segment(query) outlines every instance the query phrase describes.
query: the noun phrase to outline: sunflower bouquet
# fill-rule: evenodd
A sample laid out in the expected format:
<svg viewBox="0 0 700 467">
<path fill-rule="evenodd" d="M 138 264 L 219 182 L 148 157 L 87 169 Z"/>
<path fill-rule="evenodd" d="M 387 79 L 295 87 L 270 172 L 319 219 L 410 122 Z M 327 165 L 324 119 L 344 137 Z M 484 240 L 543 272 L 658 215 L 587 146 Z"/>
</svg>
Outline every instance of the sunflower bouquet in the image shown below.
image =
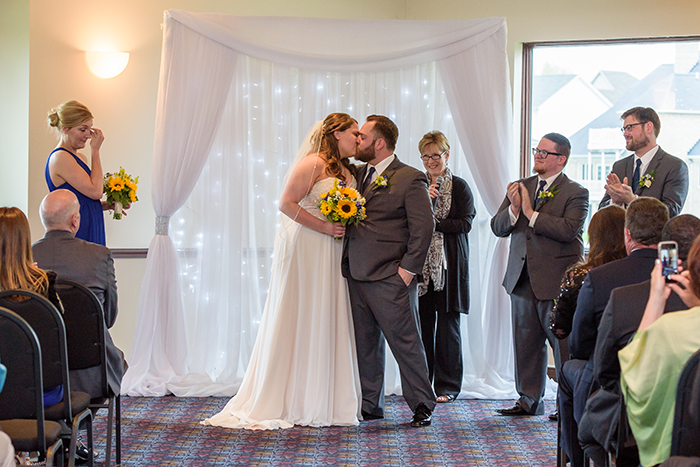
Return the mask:
<svg viewBox="0 0 700 467">
<path fill-rule="evenodd" d="M 327 192 L 321 195 L 321 199 L 318 207 L 328 220 L 334 223 L 339 222 L 344 226 L 349 223 L 356 225 L 366 218 L 365 203 L 365 198 L 361 196 L 358 191 L 350 187 L 342 180 L 335 179 L 333 187 Z"/>
<path fill-rule="evenodd" d="M 113 205 L 113 219 L 118 220 L 122 219 L 122 211 L 125 206 L 138 201 L 137 192 L 138 177 L 133 177 L 125 172 L 122 166 L 117 174 L 105 173 L 104 180 L 103 191 L 106 195 L 106 201 L 108 205 Z"/>
</svg>

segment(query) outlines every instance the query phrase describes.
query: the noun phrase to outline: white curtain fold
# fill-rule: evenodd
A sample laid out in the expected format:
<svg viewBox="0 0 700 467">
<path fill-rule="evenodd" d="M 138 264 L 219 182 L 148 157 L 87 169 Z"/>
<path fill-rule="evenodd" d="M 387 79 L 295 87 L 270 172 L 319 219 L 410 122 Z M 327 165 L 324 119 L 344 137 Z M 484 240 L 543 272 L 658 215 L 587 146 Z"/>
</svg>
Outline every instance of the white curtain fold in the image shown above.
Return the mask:
<svg viewBox="0 0 700 467">
<path fill-rule="evenodd" d="M 156 216 L 169 218 L 185 202 L 196 183 L 207 158 L 224 107 L 237 57 L 236 52 L 192 31 L 166 15 L 165 22 L 156 117 L 152 182 L 152 200 Z M 167 385 L 174 383 L 187 374 L 187 360 L 188 350 L 177 254 L 171 238 L 165 235 L 156 235 L 150 243 L 144 280 L 140 296 L 136 330 L 131 350 L 130 366 L 122 382 L 122 394 L 161 396 L 169 392 Z"/>
<path fill-rule="evenodd" d="M 406 162 L 422 169 L 416 148 L 424 132 L 440 128 L 452 142 L 451 168 L 466 179 L 479 199 L 479 213 L 470 237 L 472 292 L 471 314 L 462 319 L 465 362 L 464 396 L 502 398 L 514 397 L 509 302 L 501 286 L 508 244 L 491 236 L 488 221 L 500 203 L 508 181 L 514 178 L 511 98 L 506 56 L 506 26 L 503 17 L 466 21 L 403 21 L 244 17 L 170 10 L 166 12 L 153 167 L 153 203 L 157 216 L 172 216 L 170 236 L 157 235 L 152 241 L 140 302 L 134 341 L 122 392 L 131 395 L 161 395 L 172 393 L 181 396 L 232 395 L 237 389 L 249 358 L 266 293 L 276 208 L 282 177 L 301 137 L 313 123 L 333 111 L 347 111 L 361 122 L 371 113 L 382 113 L 395 120 L 401 132 L 396 153 Z M 396 367 L 388 365 L 386 391 L 400 392 Z"/>
</svg>

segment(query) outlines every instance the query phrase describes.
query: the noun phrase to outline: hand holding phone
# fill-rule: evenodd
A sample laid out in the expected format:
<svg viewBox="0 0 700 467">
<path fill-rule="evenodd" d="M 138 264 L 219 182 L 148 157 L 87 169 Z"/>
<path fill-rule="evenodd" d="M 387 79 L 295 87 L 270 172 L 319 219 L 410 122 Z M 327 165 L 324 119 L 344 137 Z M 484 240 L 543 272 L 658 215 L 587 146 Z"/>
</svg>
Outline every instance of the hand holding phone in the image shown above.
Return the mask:
<svg viewBox="0 0 700 467">
<path fill-rule="evenodd" d="M 673 282 L 668 276 L 678 274 L 678 247 L 676 241 L 663 241 L 658 244 L 658 256 L 662 266 L 662 274 L 666 281 L 667 282 Z"/>
</svg>

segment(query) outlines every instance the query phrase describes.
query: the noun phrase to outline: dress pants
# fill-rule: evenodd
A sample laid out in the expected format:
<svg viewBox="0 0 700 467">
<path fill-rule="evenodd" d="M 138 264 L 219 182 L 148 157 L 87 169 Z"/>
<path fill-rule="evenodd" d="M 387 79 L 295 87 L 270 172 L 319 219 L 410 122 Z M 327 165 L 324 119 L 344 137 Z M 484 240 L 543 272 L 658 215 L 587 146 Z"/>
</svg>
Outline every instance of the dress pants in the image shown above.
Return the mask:
<svg viewBox="0 0 700 467">
<path fill-rule="evenodd" d="M 549 313 L 553 305 L 553 300 L 538 300 L 535 296 L 531 286 L 526 266 L 524 271 L 510 295 L 515 356 L 515 379 L 516 389 L 520 397 L 518 402 L 520 406 L 530 414 L 537 415 L 544 414 L 543 398 L 546 387 L 548 356 L 547 341 L 552 347 L 557 368 L 559 365 L 559 352 L 558 341 L 549 328 Z"/>
<path fill-rule="evenodd" d="M 399 366 L 403 396 L 413 412 L 422 402 L 431 412 L 435 406 L 435 396 L 429 381 L 425 353 L 420 336 L 419 327 L 417 285 L 415 278 L 408 287 L 397 273 L 387 278 L 376 281 L 357 281 L 349 276 L 348 285 L 352 309 L 361 386 L 362 390 L 362 410 L 376 416 L 384 416 L 385 338 Z"/>
<path fill-rule="evenodd" d="M 436 395 L 447 395 L 458 396 L 460 392 L 463 374 L 463 365 L 460 326 L 460 312 L 448 312 L 446 287 L 439 291 L 434 291 L 434 283 L 430 279 L 427 292 L 419 298 L 419 308 L 421 327 L 421 336 L 425 350 L 429 373 L 429 378 L 432 382 Z"/>
<path fill-rule="evenodd" d="M 562 368 L 559 374 L 558 389 L 558 410 L 561 423 L 561 445 L 571 462 L 571 467 L 580 467 L 584 466 L 583 457 L 584 454 L 578 439 L 578 422 L 583 412 L 575 401 L 575 394 L 577 393 L 582 374 L 588 360 L 572 359 L 563 364 Z M 585 401 L 582 402 L 585 410 Z M 577 417 L 575 413 L 580 411 Z"/>
</svg>

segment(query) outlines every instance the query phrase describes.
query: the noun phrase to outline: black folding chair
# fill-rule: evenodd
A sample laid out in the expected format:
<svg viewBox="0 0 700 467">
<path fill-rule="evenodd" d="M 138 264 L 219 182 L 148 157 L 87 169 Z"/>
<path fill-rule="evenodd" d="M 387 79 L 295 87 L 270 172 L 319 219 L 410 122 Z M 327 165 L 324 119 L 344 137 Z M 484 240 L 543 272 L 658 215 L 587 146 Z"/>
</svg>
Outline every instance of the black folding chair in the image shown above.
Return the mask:
<svg viewBox="0 0 700 467">
<path fill-rule="evenodd" d="M 69 455 L 69 467 L 74 467 L 77 442 L 77 432 L 81 423 L 86 423 L 88 434 L 89 466 L 93 467 L 92 413 L 89 409 L 90 398 L 88 394 L 81 392 L 71 392 L 70 387 L 66 337 L 64 322 L 60 312 L 45 298 L 32 292 L 16 290 L 0 291 L 0 305 L 12 310 L 26 320 L 35 332 L 40 342 L 42 362 L 44 390 L 49 390 L 59 385 L 63 385 L 63 400 L 44 409 L 45 419 L 55 421 L 64 420 L 71 428 Z"/>
<path fill-rule="evenodd" d="M 79 282 L 67 279 L 57 279 L 56 288 L 65 310 L 64 317 L 68 342 L 68 357 L 70 370 L 79 370 L 100 366 L 102 396 L 91 400 L 90 407 L 91 409 L 108 408 L 105 467 L 110 467 L 111 463 L 113 427 L 115 435 L 116 461 L 117 466 L 121 463 L 121 433 L 120 396 L 110 389 L 107 378 L 106 345 L 105 337 L 106 329 L 102 305 L 91 290 Z"/>
<path fill-rule="evenodd" d="M 677 389 L 672 440 L 670 456 L 700 457 L 700 443 L 698 442 L 700 430 L 700 349 L 687 361 L 680 376 Z"/>
<path fill-rule="evenodd" d="M 43 400 L 43 385 L 41 351 L 38 338 L 28 323 L 18 315 L 6 308 L 0 307 L 0 358 L 7 369 L 7 377 L 3 390 L 0 394 L 0 427 L 9 436 L 16 451 L 25 452 L 37 452 L 46 459 L 46 466 L 52 466 L 56 457 L 59 466 L 63 467 L 63 444 L 60 436 L 61 428 L 60 423 L 45 420 Z"/>
</svg>

